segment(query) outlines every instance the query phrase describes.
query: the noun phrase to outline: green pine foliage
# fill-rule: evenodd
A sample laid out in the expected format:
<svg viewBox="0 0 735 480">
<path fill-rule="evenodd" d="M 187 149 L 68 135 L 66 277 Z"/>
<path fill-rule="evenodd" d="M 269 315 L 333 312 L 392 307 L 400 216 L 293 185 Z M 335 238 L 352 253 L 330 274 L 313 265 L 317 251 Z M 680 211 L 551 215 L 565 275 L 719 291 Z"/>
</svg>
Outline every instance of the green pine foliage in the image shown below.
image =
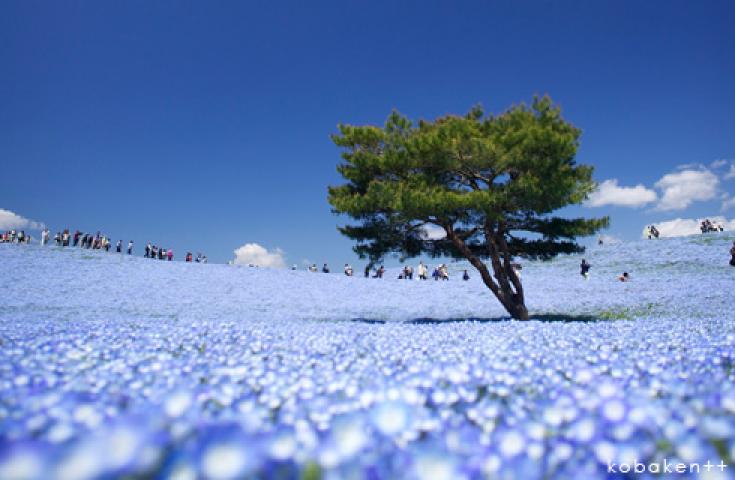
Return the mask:
<svg viewBox="0 0 735 480">
<path fill-rule="evenodd" d="M 347 183 L 328 188 L 328 199 L 335 212 L 348 215 L 357 222 L 339 228 L 340 232 L 356 242 L 355 253 L 375 264 L 388 254 L 398 254 L 402 260 L 424 254 L 467 259 L 479 272 L 484 282 L 514 318 L 528 319 L 521 283 L 511 266 L 513 257 L 549 259 L 560 253 L 580 252 L 584 249 L 575 241 L 577 237 L 591 235 L 608 225 L 608 218 L 564 218 L 552 215 L 558 209 L 583 202 L 595 186 L 592 166 L 576 164 L 574 159 L 579 145 L 580 130 L 562 118 L 560 110 L 548 97 L 534 99 L 531 105 L 520 104 L 496 116 L 486 115 L 480 107 L 473 108 L 464 116 L 450 115 L 415 124 L 395 111 L 390 114 L 384 127 L 339 125 L 339 133 L 331 137 L 342 150 L 343 163 L 336 167 Z M 444 238 L 434 239 L 425 234 L 428 226 L 440 227 L 446 233 Z"/>
</svg>

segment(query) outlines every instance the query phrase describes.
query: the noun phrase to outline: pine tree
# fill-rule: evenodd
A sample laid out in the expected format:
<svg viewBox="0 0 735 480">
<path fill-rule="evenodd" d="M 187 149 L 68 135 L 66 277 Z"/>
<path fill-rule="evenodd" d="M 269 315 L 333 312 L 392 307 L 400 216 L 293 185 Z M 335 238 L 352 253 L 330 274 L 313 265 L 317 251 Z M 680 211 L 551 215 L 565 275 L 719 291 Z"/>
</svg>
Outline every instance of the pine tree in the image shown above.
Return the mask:
<svg viewBox="0 0 735 480">
<path fill-rule="evenodd" d="M 417 125 L 395 111 L 390 114 L 384 127 L 339 125 L 339 133 L 331 137 L 342 150 L 343 161 L 337 169 L 348 183 L 329 187 L 328 199 L 335 212 L 348 215 L 358 223 L 338 228 L 340 232 L 356 241 L 355 253 L 375 264 L 388 254 L 398 254 L 402 260 L 423 254 L 467 259 L 479 272 L 482 280 L 513 318 L 529 319 L 522 284 L 512 265 L 514 257 L 546 260 L 558 254 L 584 251 L 575 238 L 593 234 L 608 225 L 609 218 L 562 218 L 551 214 L 562 207 L 582 203 L 595 186 L 592 167 L 574 163 L 581 131 L 562 118 L 560 110 L 548 97 L 534 99 L 531 105 L 517 105 L 497 116 L 485 115 L 480 107 L 473 108 L 464 116 L 447 115 L 432 121 L 419 121 Z M 441 228 L 444 236 L 427 235 L 427 228 Z"/>
</svg>

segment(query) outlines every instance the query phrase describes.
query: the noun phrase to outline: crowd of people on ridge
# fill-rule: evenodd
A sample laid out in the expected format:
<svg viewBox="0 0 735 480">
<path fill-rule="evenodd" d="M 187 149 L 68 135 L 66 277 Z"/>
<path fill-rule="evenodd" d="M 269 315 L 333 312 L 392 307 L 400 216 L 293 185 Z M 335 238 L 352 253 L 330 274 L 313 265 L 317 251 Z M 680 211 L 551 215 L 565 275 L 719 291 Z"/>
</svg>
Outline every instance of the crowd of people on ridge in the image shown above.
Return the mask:
<svg viewBox="0 0 735 480">
<path fill-rule="evenodd" d="M 98 231 L 95 235 L 76 230 L 72 235 L 68 229 L 56 232 L 53 238 L 54 243 L 61 248 L 70 246 L 90 249 L 110 251 L 111 246 L 110 238 Z M 0 233 L 0 243 L 7 243 L 30 244 L 33 238 L 23 230 L 17 231 L 13 229 Z M 145 247 L 144 257 L 155 259 L 172 261 L 174 256 L 173 250 L 159 247 L 148 242 Z M 447 265 L 442 263 L 433 269 L 431 276 L 434 280 L 449 280 L 449 273 Z M 375 278 L 383 278 L 386 268 L 382 265 L 372 271 L 372 263 L 365 266 L 364 278 Z M 708 218 L 701 222 L 700 229 L 705 233 L 723 231 L 723 226 L 713 223 Z M 414 272 L 419 280 L 428 280 L 428 267 L 421 261 Z M 407 265 L 399 272 L 398 279 L 412 280 L 414 276 L 413 266 Z M 199 253 L 194 258 L 192 252 L 187 252 L 185 262 L 208 263 L 207 256 Z M 588 280 L 591 265 L 583 258 L 580 264 L 580 275 Z M 46 228 L 41 231 L 40 245 L 49 245 L 50 237 L 50 231 Z M 660 233 L 654 225 L 649 225 L 647 229 L 648 239 L 659 238 Z M 354 274 L 353 266 L 346 263 L 343 270 L 345 275 L 351 278 Z M 729 252 L 731 256 L 729 264 L 735 267 L 735 240 Z M 126 254 L 132 255 L 135 241 L 131 240 L 127 243 Z M 513 262 L 512 267 L 516 275 L 520 278 L 522 266 Z M 623 282 L 630 281 L 630 275 L 627 271 L 616 278 Z M 123 240 L 117 240 L 115 249 L 117 253 L 123 253 Z M 311 272 L 318 272 L 317 264 L 311 264 L 306 268 Z M 324 273 L 331 273 L 326 262 L 320 270 Z M 464 270 L 461 278 L 466 281 L 470 279 L 468 271 Z M 292 270 L 297 270 L 296 265 L 292 265 Z M 597 243 L 602 245 L 601 238 Z"/>
<path fill-rule="evenodd" d="M 416 269 L 409 265 L 404 266 L 399 273 L 397 278 L 403 280 L 410 280 L 414 279 L 414 275 L 421 280 L 428 280 L 429 276 L 429 269 L 421 260 Z M 443 263 L 436 266 L 432 271 L 431 277 L 435 280 L 449 280 L 450 276 L 448 266 Z M 373 270 L 372 265 L 368 264 L 365 268 L 364 273 L 364 278 L 383 278 L 386 270 L 383 264 Z M 344 275 L 350 277 L 354 276 L 354 269 L 350 264 L 346 263 L 343 269 Z M 522 266 L 517 263 L 513 263 L 512 267 L 516 275 L 520 278 Z M 309 272 L 316 273 L 320 271 L 315 263 L 311 263 L 306 267 Z M 467 282 L 471 277 L 466 269 L 462 272 L 462 279 Z M 321 269 L 322 274 L 332 272 L 326 262 Z M 295 264 L 291 266 L 291 270 L 298 270 Z"/>
<path fill-rule="evenodd" d="M 24 230 L 18 231 L 13 229 L 0 233 L 0 243 L 24 243 L 28 244 L 31 243 L 31 236 L 26 234 Z"/>
<path fill-rule="evenodd" d="M 86 233 L 77 230 L 72 234 L 68 228 L 61 231 L 57 231 L 52 239 L 48 227 L 41 231 L 40 245 L 47 245 L 52 240 L 57 247 L 67 247 L 71 246 L 89 249 L 102 250 L 109 251 L 111 247 L 111 242 L 109 238 L 98 231 L 96 234 Z M 120 252 L 121 246 L 121 241 L 118 241 L 118 252 Z"/>
<path fill-rule="evenodd" d="M 700 229 L 702 233 L 716 232 L 720 232 L 724 231 L 724 226 L 721 224 L 717 224 L 712 222 L 708 219 L 704 219 L 700 224 Z"/>
<path fill-rule="evenodd" d="M 53 241 L 57 247 L 77 247 L 85 249 L 102 250 L 109 252 L 112 247 L 112 242 L 110 238 L 99 231 L 94 234 L 82 232 L 78 230 L 71 233 L 69 229 L 57 231 L 52 239 L 48 228 L 44 228 L 41 232 L 40 245 L 44 246 Z M 174 256 L 173 250 L 155 246 L 148 242 L 145 248 L 144 257 L 155 259 L 172 261 Z M 31 243 L 31 236 L 26 234 L 23 230 L 17 231 L 13 229 L 0 233 L 0 243 Z M 134 240 L 129 240 L 124 250 L 123 240 L 118 240 L 115 244 L 115 252 L 133 255 Z M 198 252 L 195 259 L 190 251 L 185 258 L 185 262 L 208 263 L 207 256 Z"/>
<path fill-rule="evenodd" d="M 659 238 L 660 234 L 660 233 L 655 226 L 656 225 L 651 225 L 647 227 L 647 235 L 649 240 L 653 238 Z"/>
</svg>

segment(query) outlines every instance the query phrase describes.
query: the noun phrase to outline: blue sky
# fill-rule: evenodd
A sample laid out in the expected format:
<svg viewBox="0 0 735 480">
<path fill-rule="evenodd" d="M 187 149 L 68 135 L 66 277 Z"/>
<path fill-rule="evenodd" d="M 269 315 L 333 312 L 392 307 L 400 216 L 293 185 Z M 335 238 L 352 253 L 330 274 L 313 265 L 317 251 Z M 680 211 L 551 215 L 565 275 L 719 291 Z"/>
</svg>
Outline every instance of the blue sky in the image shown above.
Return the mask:
<svg viewBox="0 0 735 480">
<path fill-rule="evenodd" d="M 583 130 L 578 161 L 596 166 L 595 178 L 606 187 L 596 198 L 597 207 L 578 207 L 570 212 L 613 217 L 609 234 L 622 239 L 638 238 L 645 223 L 719 215 L 735 218 L 735 179 L 729 176 L 735 156 L 735 30 L 735 2 L 628 1 L 448 2 L 55 2 L 11 1 L 0 3 L 0 205 L 6 222 L 41 221 L 54 231 L 65 227 L 107 232 L 114 238 L 135 239 L 140 248 L 147 240 L 174 249 L 179 259 L 187 250 L 206 252 L 214 262 L 232 260 L 234 248 L 254 242 L 271 251 L 281 249 L 285 263 L 328 262 L 334 267 L 356 260 L 349 243 L 334 228 L 347 219 L 333 216 L 326 200 L 326 185 L 338 183 L 339 151 L 328 138 L 339 122 L 381 124 L 393 107 L 412 118 L 431 118 L 448 113 L 462 113 L 478 102 L 493 113 L 546 92 L 562 106 L 565 117 Z"/>
</svg>

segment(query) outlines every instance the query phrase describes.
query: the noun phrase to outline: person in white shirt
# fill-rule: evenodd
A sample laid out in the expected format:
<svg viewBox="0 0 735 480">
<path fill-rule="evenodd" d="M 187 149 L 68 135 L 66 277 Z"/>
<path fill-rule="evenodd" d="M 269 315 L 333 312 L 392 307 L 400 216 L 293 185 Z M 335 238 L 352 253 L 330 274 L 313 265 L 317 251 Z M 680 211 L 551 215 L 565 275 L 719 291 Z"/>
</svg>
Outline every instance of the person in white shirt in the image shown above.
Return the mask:
<svg viewBox="0 0 735 480">
<path fill-rule="evenodd" d="M 417 268 L 418 279 L 425 280 L 427 279 L 428 271 L 427 267 L 422 263 L 424 262 L 420 262 Z"/>
</svg>

